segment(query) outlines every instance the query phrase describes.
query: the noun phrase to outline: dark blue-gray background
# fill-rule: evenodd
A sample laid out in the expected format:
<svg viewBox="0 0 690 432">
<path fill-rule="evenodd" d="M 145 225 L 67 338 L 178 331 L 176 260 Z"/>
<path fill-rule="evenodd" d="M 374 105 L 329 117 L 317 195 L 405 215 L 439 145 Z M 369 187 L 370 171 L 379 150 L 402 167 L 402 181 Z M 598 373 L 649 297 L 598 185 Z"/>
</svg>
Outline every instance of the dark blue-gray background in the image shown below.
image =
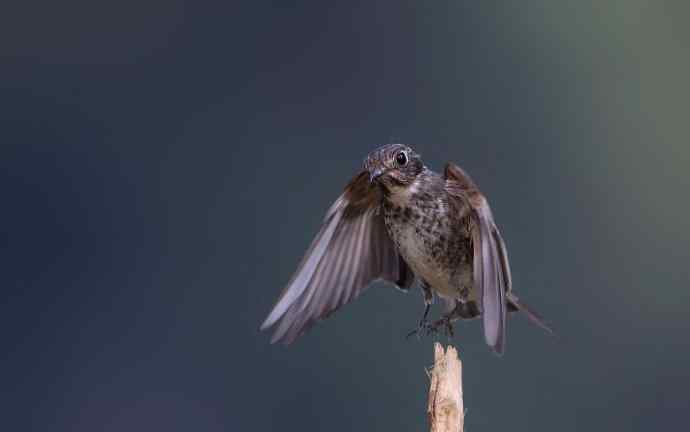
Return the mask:
<svg viewBox="0 0 690 432">
<path fill-rule="evenodd" d="M 458 325 L 456 340 L 463 358 L 468 430 L 646 430 L 685 424 L 689 405 L 690 207 L 688 203 L 690 34 L 687 3 L 637 0 L 605 2 L 324 2 L 159 2 L 4 2 L 0 16 L 1 303 L 0 307 L 2 430 L 73 431 L 424 430 L 427 380 L 424 370 L 432 361 L 431 341 L 404 341 L 422 309 L 419 292 L 404 295 L 378 285 L 289 348 L 271 345 L 257 329 L 315 233 L 325 211 L 370 149 L 393 140 L 413 144 L 433 169 L 452 159 L 467 169 L 488 195 L 510 250 L 516 290 L 551 321 L 561 337 L 556 342 L 518 316 L 510 320 L 507 354 L 499 359 L 484 346 L 478 321 Z"/>
</svg>

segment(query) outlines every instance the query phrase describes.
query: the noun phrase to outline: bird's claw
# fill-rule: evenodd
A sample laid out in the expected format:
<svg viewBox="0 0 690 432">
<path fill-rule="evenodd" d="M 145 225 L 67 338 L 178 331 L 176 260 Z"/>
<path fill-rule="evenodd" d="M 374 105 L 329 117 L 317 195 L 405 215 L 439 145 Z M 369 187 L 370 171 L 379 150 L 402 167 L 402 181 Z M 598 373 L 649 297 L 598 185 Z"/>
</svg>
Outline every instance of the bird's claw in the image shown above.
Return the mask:
<svg viewBox="0 0 690 432">
<path fill-rule="evenodd" d="M 423 334 L 429 335 L 431 331 L 431 325 L 428 321 L 423 319 L 419 323 L 417 328 L 406 335 L 406 339 L 409 339 L 411 336 L 416 335 L 419 340 Z"/>
<path fill-rule="evenodd" d="M 444 317 L 435 321 L 431 322 L 424 320 L 421 321 L 416 329 L 407 334 L 406 339 L 407 339 L 415 334 L 419 340 L 422 335 L 430 336 L 436 334 L 440 332 L 444 332 L 448 337 L 453 337 L 454 333 L 453 326 L 451 321 L 449 317 Z"/>
<path fill-rule="evenodd" d="M 450 338 L 454 336 L 454 332 L 453 325 L 451 321 L 450 317 L 444 317 L 431 324 L 436 328 L 436 332 L 440 326 L 449 338 Z"/>
</svg>

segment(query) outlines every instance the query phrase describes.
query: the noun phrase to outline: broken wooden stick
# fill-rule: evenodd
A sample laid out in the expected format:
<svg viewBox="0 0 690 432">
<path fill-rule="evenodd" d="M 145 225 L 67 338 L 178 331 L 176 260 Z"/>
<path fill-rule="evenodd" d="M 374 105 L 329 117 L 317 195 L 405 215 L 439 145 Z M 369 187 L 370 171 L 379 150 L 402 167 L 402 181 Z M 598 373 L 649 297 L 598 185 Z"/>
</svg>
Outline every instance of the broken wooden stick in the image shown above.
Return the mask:
<svg viewBox="0 0 690 432">
<path fill-rule="evenodd" d="M 454 347 L 449 345 L 445 351 L 441 344 L 435 343 L 434 347 L 435 361 L 431 374 L 431 380 L 427 411 L 431 432 L 462 432 L 464 428 L 464 409 L 462 391 L 462 368 L 457 351 Z"/>
</svg>

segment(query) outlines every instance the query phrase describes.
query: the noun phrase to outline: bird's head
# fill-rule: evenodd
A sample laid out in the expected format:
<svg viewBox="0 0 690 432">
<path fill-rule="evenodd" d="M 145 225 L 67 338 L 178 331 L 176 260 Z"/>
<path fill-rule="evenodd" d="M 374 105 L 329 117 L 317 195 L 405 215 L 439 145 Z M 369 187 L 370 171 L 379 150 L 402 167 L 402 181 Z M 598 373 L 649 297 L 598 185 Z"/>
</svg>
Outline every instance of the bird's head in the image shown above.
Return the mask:
<svg viewBox="0 0 690 432">
<path fill-rule="evenodd" d="M 424 166 L 419 155 L 409 147 L 402 144 L 387 144 L 371 152 L 364 161 L 364 168 L 369 172 L 370 182 L 378 184 L 388 191 L 406 187 L 413 183 L 419 173 L 423 172 Z"/>
</svg>

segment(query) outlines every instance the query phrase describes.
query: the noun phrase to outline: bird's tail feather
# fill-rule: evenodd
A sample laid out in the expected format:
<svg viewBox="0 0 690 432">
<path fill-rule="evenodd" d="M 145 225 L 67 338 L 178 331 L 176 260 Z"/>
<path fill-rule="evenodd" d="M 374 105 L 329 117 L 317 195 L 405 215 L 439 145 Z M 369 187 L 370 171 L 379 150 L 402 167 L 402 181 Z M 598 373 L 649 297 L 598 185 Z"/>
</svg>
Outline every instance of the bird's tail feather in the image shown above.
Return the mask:
<svg viewBox="0 0 690 432">
<path fill-rule="evenodd" d="M 525 313 L 529 321 L 536 325 L 540 327 L 555 337 L 555 333 L 552 328 L 548 325 L 543 317 L 523 302 L 522 302 L 511 292 L 507 293 L 507 299 L 510 306 Z"/>
</svg>

